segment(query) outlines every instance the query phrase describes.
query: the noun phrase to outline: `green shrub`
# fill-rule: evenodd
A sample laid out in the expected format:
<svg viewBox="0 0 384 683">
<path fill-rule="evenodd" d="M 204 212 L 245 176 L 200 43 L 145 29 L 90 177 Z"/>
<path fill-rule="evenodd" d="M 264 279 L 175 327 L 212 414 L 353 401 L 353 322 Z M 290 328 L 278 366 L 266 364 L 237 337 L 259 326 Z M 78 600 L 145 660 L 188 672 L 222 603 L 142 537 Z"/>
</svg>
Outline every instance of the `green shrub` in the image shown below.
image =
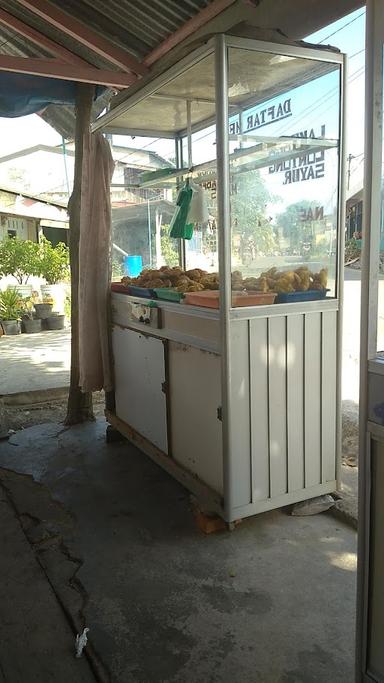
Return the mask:
<svg viewBox="0 0 384 683">
<path fill-rule="evenodd" d="M 28 240 L 22 240 L 17 237 L 6 237 L 0 243 L 0 276 L 13 276 L 20 285 L 27 283 L 30 276 L 40 274 L 39 244 Z"/>
<path fill-rule="evenodd" d="M 344 258 L 345 264 L 352 260 L 360 257 L 361 253 L 361 248 L 359 244 L 356 239 L 353 238 L 346 241 L 345 246 L 345 254 Z"/>
<path fill-rule="evenodd" d="M 46 280 L 47 284 L 55 284 L 67 280 L 69 276 L 69 248 L 62 242 L 58 243 L 56 247 L 53 247 L 52 243 L 44 237 L 41 237 L 39 248 L 39 274 Z"/>
</svg>

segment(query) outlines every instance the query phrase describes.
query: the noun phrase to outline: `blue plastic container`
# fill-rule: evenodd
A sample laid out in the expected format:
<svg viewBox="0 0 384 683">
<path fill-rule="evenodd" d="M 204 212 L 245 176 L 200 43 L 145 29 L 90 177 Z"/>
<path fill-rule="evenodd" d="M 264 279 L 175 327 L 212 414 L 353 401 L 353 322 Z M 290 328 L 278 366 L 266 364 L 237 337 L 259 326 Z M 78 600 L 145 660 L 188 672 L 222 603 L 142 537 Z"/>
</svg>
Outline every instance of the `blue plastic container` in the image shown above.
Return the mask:
<svg viewBox="0 0 384 683">
<path fill-rule="evenodd" d="M 142 255 L 129 255 L 124 257 L 124 266 L 125 274 L 131 277 L 137 277 L 141 273 L 142 269 Z"/>
<path fill-rule="evenodd" d="M 144 288 L 131 285 L 128 285 L 127 289 L 128 289 L 129 294 L 132 296 L 143 298 L 157 298 L 157 296 L 155 290 L 150 288 Z"/>
<path fill-rule="evenodd" d="M 320 290 L 316 290 L 298 291 L 287 293 L 282 293 L 278 294 L 276 300 L 275 298 L 275 303 L 287 303 L 300 302 L 320 300 L 325 298 L 329 289 L 324 289 Z"/>
</svg>

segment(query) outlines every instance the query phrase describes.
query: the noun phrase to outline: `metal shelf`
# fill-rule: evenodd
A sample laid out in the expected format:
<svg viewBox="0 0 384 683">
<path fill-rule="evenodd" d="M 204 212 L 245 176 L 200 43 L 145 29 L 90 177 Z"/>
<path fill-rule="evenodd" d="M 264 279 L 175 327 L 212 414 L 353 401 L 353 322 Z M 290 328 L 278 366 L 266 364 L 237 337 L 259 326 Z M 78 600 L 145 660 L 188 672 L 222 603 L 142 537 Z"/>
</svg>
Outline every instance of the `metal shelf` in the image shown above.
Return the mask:
<svg viewBox="0 0 384 683">
<path fill-rule="evenodd" d="M 237 173 L 263 168 L 267 166 L 319 151 L 328 149 L 337 148 L 337 141 L 330 139 L 291 137 L 281 137 L 277 138 L 243 135 L 230 136 L 230 141 L 242 141 L 257 140 L 258 144 L 245 148 L 239 148 L 229 155 L 230 168 Z M 162 178 L 157 177 L 140 183 L 140 188 L 173 188 L 184 176 L 191 176 L 203 181 L 212 179 L 216 177 L 216 159 L 186 168 L 178 169 Z"/>
</svg>

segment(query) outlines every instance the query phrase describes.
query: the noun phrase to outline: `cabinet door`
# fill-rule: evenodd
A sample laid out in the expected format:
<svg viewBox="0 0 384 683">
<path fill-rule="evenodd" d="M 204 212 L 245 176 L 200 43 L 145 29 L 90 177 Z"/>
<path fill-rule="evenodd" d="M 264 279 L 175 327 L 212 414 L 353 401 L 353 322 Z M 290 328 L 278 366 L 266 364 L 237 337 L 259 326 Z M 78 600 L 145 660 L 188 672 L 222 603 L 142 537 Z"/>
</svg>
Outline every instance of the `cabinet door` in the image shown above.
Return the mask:
<svg viewBox="0 0 384 683">
<path fill-rule="evenodd" d="M 112 338 L 114 362 L 115 384 L 116 415 L 165 453 L 168 453 L 167 432 L 167 417 L 166 396 L 163 390 L 165 379 L 165 342 L 155 338 L 146 336 L 131 330 L 113 327 Z"/>
</svg>

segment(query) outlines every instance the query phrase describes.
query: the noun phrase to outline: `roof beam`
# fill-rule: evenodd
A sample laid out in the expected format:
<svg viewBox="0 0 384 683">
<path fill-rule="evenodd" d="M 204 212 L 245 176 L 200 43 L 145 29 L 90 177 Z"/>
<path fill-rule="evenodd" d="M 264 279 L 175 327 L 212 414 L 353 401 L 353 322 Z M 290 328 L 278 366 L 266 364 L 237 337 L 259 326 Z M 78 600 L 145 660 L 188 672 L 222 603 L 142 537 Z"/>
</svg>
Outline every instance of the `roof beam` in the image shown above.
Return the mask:
<svg viewBox="0 0 384 683">
<path fill-rule="evenodd" d="M 35 44 L 45 49 L 50 53 L 68 63 L 81 66 L 90 66 L 87 62 L 82 59 L 62 46 L 53 41 L 33 28 L 29 26 L 3 9 L 0 9 L 0 23 L 14 30 L 21 35 L 22 35 Z"/>
<path fill-rule="evenodd" d="M 196 31 L 202 27 L 209 21 L 233 4 L 237 0 L 213 0 L 209 5 L 186 22 L 177 30 L 156 47 L 144 58 L 143 62 L 146 66 L 150 66 L 168 52 Z"/>
<path fill-rule="evenodd" d="M 132 74 L 97 69 L 90 66 L 86 67 L 77 67 L 74 69 L 73 65 L 62 62 L 56 59 L 15 57 L 6 55 L 0 55 L 0 71 L 4 71 L 60 79 L 70 81 L 81 82 L 98 85 L 102 85 L 119 88 L 125 88 L 132 84 L 137 78 Z"/>
<path fill-rule="evenodd" d="M 79 42 L 90 50 L 96 53 L 125 72 L 132 72 L 139 75 L 144 75 L 147 71 L 147 67 L 121 48 L 111 43 L 95 31 L 73 17 L 63 11 L 46 0 L 16 0 L 19 4 L 48 23 Z"/>
</svg>

